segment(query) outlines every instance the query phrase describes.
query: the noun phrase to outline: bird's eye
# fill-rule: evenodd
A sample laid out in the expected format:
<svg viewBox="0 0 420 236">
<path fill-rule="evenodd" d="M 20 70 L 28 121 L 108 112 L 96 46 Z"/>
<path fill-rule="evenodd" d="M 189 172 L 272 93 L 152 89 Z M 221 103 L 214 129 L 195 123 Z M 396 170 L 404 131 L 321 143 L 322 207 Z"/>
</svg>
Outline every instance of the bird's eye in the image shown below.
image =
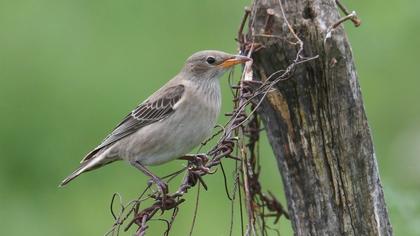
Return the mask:
<svg viewBox="0 0 420 236">
<path fill-rule="evenodd" d="M 214 57 L 210 56 L 208 58 L 207 56 L 206 62 L 209 64 L 213 64 L 217 61 L 216 60 Z"/>
</svg>

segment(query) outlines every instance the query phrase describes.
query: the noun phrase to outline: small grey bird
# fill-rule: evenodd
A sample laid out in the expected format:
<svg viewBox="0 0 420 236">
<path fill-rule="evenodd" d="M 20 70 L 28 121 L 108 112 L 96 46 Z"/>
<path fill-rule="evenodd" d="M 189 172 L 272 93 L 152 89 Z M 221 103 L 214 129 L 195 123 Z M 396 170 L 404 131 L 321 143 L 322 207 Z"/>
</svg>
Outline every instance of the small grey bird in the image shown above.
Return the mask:
<svg viewBox="0 0 420 236">
<path fill-rule="evenodd" d="M 179 74 L 174 77 L 126 116 L 108 136 L 103 140 L 101 144 L 91 151 L 82 159 L 80 167 L 61 182 L 60 186 L 63 186 L 84 172 L 92 170 L 118 160 L 125 160 L 151 178 L 162 192 L 167 192 L 166 184 L 148 170 L 145 166 L 161 164 L 183 156 L 209 137 L 216 123 L 221 107 L 221 95 L 219 78 L 234 65 L 244 63 L 252 59 L 244 56 L 234 55 L 219 51 L 208 50 L 198 52 L 189 57 Z"/>
</svg>

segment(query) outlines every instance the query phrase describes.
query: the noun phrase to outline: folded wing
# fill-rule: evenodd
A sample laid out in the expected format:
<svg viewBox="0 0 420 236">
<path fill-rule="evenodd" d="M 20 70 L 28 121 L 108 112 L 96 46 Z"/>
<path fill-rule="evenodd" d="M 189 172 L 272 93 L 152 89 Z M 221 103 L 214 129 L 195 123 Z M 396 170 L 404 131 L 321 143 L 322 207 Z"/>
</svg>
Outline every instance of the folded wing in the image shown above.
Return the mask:
<svg viewBox="0 0 420 236">
<path fill-rule="evenodd" d="M 166 118 L 173 114 L 175 110 L 174 106 L 183 96 L 185 89 L 184 85 L 179 85 L 175 86 L 169 87 L 159 91 L 137 107 L 129 114 L 122 121 L 102 142 L 102 143 L 89 153 L 86 156 L 81 162 L 82 163 L 94 157 L 96 153 L 125 137 L 136 132 L 143 127 Z"/>
</svg>

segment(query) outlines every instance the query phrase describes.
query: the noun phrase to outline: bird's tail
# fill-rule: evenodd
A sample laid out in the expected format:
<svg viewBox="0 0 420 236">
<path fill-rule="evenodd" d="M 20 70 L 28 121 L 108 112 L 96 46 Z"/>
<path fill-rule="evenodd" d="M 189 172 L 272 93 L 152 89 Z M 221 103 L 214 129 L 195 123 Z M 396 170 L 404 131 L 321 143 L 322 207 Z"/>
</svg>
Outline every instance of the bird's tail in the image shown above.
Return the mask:
<svg viewBox="0 0 420 236">
<path fill-rule="evenodd" d="M 68 176 L 60 183 L 59 187 L 62 187 L 77 177 L 81 174 L 85 172 L 93 170 L 110 163 L 117 160 L 118 159 L 113 156 L 109 156 L 109 150 L 103 150 L 99 152 L 95 152 L 94 155 L 82 162 L 78 168 Z"/>
<path fill-rule="evenodd" d="M 98 161 L 94 159 L 92 159 L 82 163 L 79 167 L 68 176 L 60 183 L 59 187 L 63 187 L 64 186 L 77 177 L 84 172 L 94 169 L 95 169 L 95 165 L 96 165 Z"/>
</svg>

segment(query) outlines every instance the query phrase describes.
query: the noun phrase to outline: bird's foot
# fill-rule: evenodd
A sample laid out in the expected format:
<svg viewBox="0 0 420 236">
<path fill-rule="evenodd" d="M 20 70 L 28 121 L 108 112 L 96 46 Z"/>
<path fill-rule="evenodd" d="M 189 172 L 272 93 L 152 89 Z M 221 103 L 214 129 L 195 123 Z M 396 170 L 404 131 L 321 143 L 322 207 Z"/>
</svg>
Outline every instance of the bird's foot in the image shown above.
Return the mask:
<svg viewBox="0 0 420 236">
<path fill-rule="evenodd" d="M 155 199 L 161 199 L 161 200 L 163 204 L 166 202 L 167 197 L 169 190 L 168 192 L 168 187 L 167 183 L 163 181 L 159 178 L 155 177 L 157 178 L 152 178 L 148 181 L 148 185 L 151 186 L 153 183 L 156 184 L 157 188 L 158 188 L 158 192 L 157 194 L 153 196 Z"/>
<path fill-rule="evenodd" d="M 138 161 L 134 161 L 130 163 L 146 175 L 151 178 L 148 182 L 148 184 L 149 188 L 152 184 L 153 183 L 155 183 L 158 189 L 161 198 L 163 203 L 167 202 L 166 201 L 166 197 L 168 193 L 168 188 L 167 184 L 163 181 L 157 176 L 151 172 L 142 164 Z M 158 193 L 155 197 L 155 198 L 159 197 L 159 195 Z"/>
<path fill-rule="evenodd" d="M 189 163 L 189 170 L 196 171 L 201 171 L 206 173 L 210 173 L 210 170 L 206 165 L 209 159 L 206 154 L 202 153 L 203 154 L 188 154 L 178 159 L 187 160 Z"/>
</svg>

